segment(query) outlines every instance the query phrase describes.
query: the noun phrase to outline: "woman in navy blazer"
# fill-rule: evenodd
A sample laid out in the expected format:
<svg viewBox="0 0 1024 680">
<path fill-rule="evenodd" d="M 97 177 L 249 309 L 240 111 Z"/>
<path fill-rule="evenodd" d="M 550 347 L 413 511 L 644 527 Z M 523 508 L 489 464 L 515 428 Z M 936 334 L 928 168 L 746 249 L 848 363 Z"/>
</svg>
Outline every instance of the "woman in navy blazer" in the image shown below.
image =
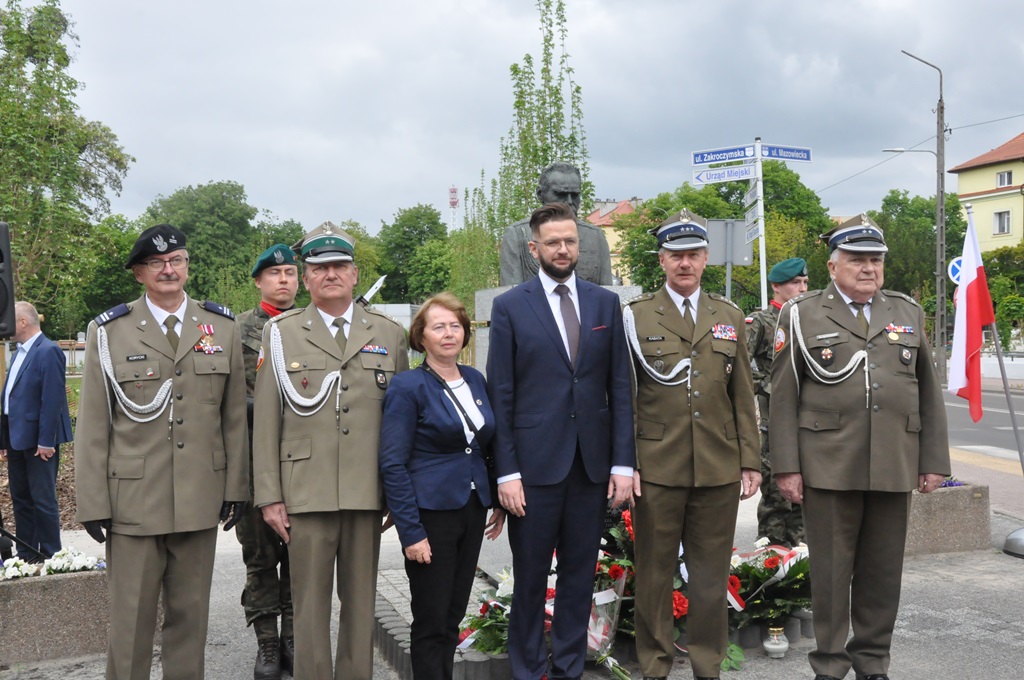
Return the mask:
<svg viewBox="0 0 1024 680">
<path fill-rule="evenodd" d="M 457 364 L 458 354 L 469 342 L 469 319 L 464 305 L 451 293 L 442 293 L 427 300 L 412 321 L 409 346 L 426 354 L 422 367 L 394 375 L 384 399 L 379 461 L 386 502 L 396 526 L 406 559 L 405 565 L 410 585 L 413 620 L 411 628 L 411 660 L 415 680 L 451 680 L 460 623 L 465 615 L 483 536 L 495 540 L 503 528 L 505 512 L 497 507 L 486 520 L 486 508 L 498 504 L 491 494 L 486 456 L 494 430 L 494 417 L 488 401 L 484 377 L 475 368 Z"/>
</svg>

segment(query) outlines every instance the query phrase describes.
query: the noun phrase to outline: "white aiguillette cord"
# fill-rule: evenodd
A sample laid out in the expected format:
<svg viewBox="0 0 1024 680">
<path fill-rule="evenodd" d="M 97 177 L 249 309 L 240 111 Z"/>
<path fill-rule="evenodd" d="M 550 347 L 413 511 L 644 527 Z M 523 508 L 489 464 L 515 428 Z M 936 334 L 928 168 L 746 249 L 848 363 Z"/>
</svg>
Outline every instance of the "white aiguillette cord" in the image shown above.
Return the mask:
<svg viewBox="0 0 1024 680">
<path fill-rule="evenodd" d="M 790 303 L 790 337 L 793 344 L 799 346 L 805 363 L 808 367 L 811 377 L 823 384 L 837 384 L 852 376 L 857 369 L 859 364 L 863 363 L 863 369 L 865 385 L 865 406 L 870 407 L 870 382 L 869 369 L 866 350 L 859 350 L 853 354 L 846 366 L 835 372 L 829 371 L 819 365 L 811 356 L 806 346 L 806 340 L 802 334 L 800 321 L 799 306 L 794 303 Z M 793 371 L 797 387 L 797 393 L 799 397 L 800 382 L 795 361 L 791 361 Z"/>
</svg>

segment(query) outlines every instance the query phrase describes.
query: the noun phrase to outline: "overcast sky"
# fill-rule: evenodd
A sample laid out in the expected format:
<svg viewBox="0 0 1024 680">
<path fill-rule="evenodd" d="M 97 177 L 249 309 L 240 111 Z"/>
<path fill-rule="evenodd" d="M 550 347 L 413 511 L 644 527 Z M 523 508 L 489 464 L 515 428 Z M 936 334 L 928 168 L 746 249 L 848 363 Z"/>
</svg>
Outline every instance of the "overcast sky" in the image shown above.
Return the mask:
<svg viewBox="0 0 1024 680">
<path fill-rule="evenodd" d="M 355 219 L 374 233 L 399 210 L 420 203 L 434 204 L 448 221 L 448 188 L 477 185 L 482 169 L 492 178 L 498 166 L 498 142 L 511 126 L 510 66 L 528 52 L 540 58 L 538 11 L 530 0 L 377 0 L 372 2 L 233 0 L 63 0 L 80 42 L 71 72 L 87 86 L 77 97 L 84 117 L 106 123 L 136 160 L 112 209 L 134 219 L 158 196 L 185 186 L 230 179 L 245 186 L 251 205 L 311 228 L 325 220 Z M 570 61 L 582 90 L 592 178 L 598 198 L 650 197 L 692 180 L 691 151 L 754 142 L 812 148 L 812 163 L 789 163 L 834 215 L 849 215 L 877 207 L 890 188 L 927 196 L 935 194 L 935 158 L 929 153 L 884 154 L 885 147 L 935 148 L 938 72 L 900 53 L 904 49 L 942 68 L 947 126 L 946 165 L 952 168 L 1024 132 L 1024 4 L 1019 0 L 760 0 L 567 0 Z M 956 191 L 956 177 L 947 174 L 947 191 Z"/>
</svg>

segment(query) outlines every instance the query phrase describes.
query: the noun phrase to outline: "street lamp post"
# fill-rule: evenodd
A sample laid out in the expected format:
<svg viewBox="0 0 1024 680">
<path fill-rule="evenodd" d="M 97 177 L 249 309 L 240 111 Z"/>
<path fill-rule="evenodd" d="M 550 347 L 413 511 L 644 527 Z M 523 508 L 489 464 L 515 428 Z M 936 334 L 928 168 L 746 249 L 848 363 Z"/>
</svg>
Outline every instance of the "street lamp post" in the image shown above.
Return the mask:
<svg viewBox="0 0 1024 680">
<path fill-rule="evenodd" d="M 936 109 L 936 151 L 911 149 L 885 149 L 884 151 L 903 153 L 908 152 L 923 152 L 932 153 L 936 158 L 936 269 L 935 273 L 936 293 L 935 327 L 933 337 L 937 371 L 941 382 L 945 383 L 947 379 L 947 361 L 946 348 L 947 326 L 946 303 L 947 298 L 946 277 L 946 228 L 944 147 L 945 135 L 944 108 L 942 81 L 942 71 L 936 66 L 904 50 L 900 51 L 906 55 L 938 71 L 939 77 L 939 96 Z"/>
</svg>

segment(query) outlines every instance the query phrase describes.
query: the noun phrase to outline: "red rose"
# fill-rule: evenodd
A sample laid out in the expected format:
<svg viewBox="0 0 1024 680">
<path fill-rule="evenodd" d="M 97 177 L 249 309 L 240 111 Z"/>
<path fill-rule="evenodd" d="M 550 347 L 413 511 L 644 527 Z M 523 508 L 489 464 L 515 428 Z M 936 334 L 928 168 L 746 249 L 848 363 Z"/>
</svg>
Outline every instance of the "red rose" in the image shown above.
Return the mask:
<svg viewBox="0 0 1024 680">
<path fill-rule="evenodd" d="M 483 603 L 480 609 L 480 615 L 486 615 L 488 611 L 488 605 L 487 603 Z"/>
<path fill-rule="evenodd" d="M 546 593 L 545 600 L 552 600 L 555 598 L 556 592 L 554 588 L 547 588 Z"/>
<path fill-rule="evenodd" d="M 612 564 L 608 570 L 609 577 L 613 580 L 618 580 L 626 572 L 622 566 L 616 564 Z"/>
<path fill-rule="evenodd" d="M 630 540 L 635 540 L 634 535 L 633 523 L 632 521 L 631 512 L 628 510 L 624 510 L 622 513 L 622 517 L 623 521 L 628 533 Z"/>
<path fill-rule="evenodd" d="M 764 567 L 767 569 L 774 569 L 778 567 L 781 561 L 778 556 L 772 556 L 764 560 Z"/>
<path fill-rule="evenodd" d="M 673 593 L 673 616 L 677 619 L 687 615 L 688 611 L 688 600 L 681 592 L 674 590 Z"/>
</svg>

